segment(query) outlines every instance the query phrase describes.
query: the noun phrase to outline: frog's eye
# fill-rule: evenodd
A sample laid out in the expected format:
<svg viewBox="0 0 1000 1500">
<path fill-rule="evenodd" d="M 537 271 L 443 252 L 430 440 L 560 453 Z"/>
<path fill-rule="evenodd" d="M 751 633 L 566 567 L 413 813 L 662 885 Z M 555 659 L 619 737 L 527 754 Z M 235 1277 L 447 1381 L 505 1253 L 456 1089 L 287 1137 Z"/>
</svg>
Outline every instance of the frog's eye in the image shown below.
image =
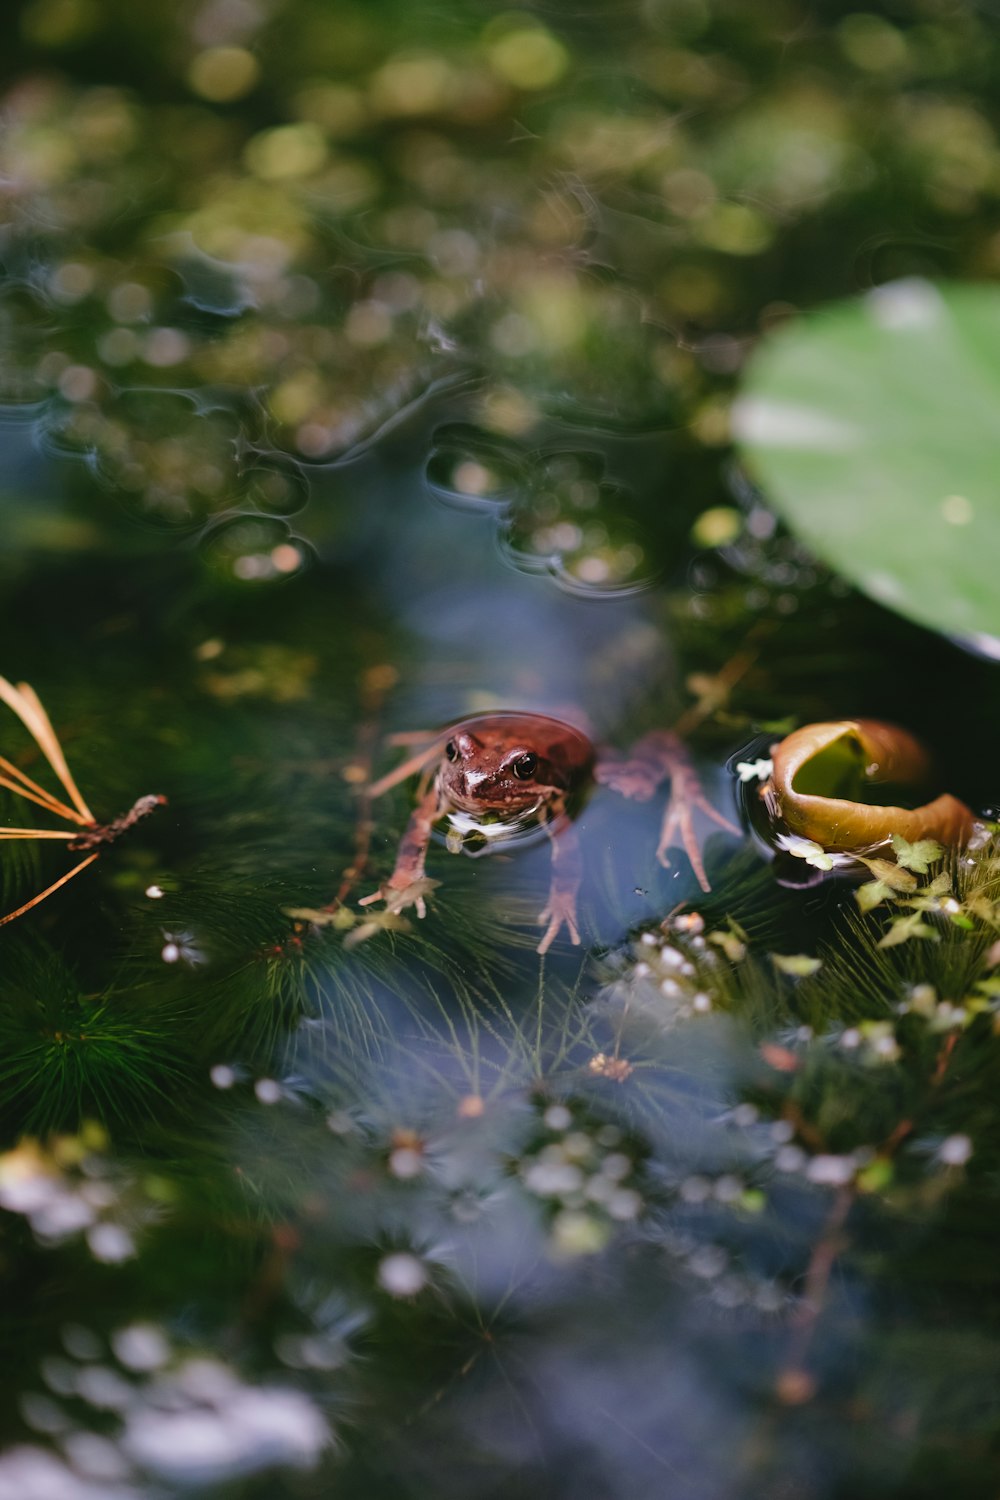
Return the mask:
<svg viewBox="0 0 1000 1500">
<path fill-rule="evenodd" d="M 527 752 L 512 762 L 510 769 L 515 777 L 522 780 L 530 779 L 534 774 L 538 766 L 538 756 L 533 752 Z"/>
<path fill-rule="evenodd" d="M 459 759 L 459 751 L 455 740 L 449 740 L 445 747 L 445 754 L 448 761 L 453 763 Z"/>
</svg>

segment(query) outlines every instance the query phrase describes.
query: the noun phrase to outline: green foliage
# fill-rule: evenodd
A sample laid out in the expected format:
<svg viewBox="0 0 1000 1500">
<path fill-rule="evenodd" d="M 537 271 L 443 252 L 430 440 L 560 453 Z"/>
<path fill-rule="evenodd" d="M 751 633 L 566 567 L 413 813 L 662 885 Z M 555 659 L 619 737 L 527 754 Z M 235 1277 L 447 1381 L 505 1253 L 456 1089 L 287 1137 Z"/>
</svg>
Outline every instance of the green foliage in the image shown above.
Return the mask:
<svg viewBox="0 0 1000 1500">
<path fill-rule="evenodd" d="M 941 845 L 931 838 L 910 843 L 900 835 L 894 833 L 891 840 L 898 865 L 917 874 L 927 874 L 931 864 L 936 863 L 943 857 L 944 851 Z"/>
<path fill-rule="evenodd" d="M 809 977 L 817 973 L 822 966 L 822 959 L 802 954 L 791 955 L 771 954 L 771 961 L 779 972 L 794 978 L 800 978 Z"/>
<path fill-rule="evenodd" d="M 10 939 L 5 943 L 0 1075 L 3 1091 L 2 1115 L 7 1125 L 38 1132 L 76 1127 L 89 1116 L 133 1123 L 149 1115 L 150 1106 L 164 1108 L 183 1075 L 182 1056 L 185 1046 L 177 1015 L 147 1005 L 144 996 L 120 987 L 97 994 L 81 993 L 78 981 L 55 952 L 34 943 Z"/>
</svg>

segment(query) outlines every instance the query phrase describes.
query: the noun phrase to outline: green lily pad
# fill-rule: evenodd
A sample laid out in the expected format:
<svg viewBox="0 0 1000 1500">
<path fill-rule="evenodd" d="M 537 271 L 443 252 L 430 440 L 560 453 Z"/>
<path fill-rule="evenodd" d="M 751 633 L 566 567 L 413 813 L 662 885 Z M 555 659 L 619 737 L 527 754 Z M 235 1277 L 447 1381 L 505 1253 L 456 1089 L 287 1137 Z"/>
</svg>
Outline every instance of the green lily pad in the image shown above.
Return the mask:
<svg viewBox="0 0 1000 1500">
<path fill-rule="evenodd" d="M 768 499 L 819 556 L 877 601 L 929 627 L 958 636 L 992 654 L 1000 649 L 1000 592 L 996 565 L 1000 554 L 1000 288 L 982 285 L 940 285 L 909 278 L 803 316 L 766 339 L 750 364 L 743 392 L 734 407 L 734 428 L 746 461 Z"/>
</svg>

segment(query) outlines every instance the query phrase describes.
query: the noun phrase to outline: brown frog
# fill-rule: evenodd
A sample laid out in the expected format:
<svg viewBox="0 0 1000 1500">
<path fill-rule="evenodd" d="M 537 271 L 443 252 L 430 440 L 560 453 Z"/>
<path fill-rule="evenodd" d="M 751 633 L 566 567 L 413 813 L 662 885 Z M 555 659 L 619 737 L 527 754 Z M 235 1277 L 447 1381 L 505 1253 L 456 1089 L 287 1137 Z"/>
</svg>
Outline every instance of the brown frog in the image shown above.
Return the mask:
<svg viewBox="0 0 1000 1500">
<path fill-rule="evenodd" d="M 549 899 L 538 920 L 547 926 L 536 951 L 544 955 L 564 925 L 573 943 L 580 944 L 576 900 L 583 874 L 582 854 L 572 822 L 572 809 L 594 779 L 635 800 L 649 800 L 663 781 L 671 779 L 671 793 L 662 824 L 656 857 L 668 866 L 667 850 L 679 836 L 703 891 L 710 890 L 693 824 L 696 809 L 733 834 L 741 832 L 707 801 L 683 744 L 673 731 L 656 731 L 639 742 L 631 756 L 597 754 L 589 738 L 579 729 L 556 718 L 525 712 L 503 712 L 469 718 L 430 735 L 403 737 L 421 748 L 402 765 L 367 788 L 372 799 L 420 771 L 417 803 L 400 843 L 393 872 L 382 887 L 359 904 L 366 905 L 381 898 L 393 912 L 413 905 L 419 917 L 425 916 L 425 897 L 433 885 L 425 876 L 425 861 L 434 825 L 446 817 L 461 834 L 473 827 L 487 837 L 508 835 L 531 824 L 543 825 L 551 840 L 552 863 Z"/>
</svg>

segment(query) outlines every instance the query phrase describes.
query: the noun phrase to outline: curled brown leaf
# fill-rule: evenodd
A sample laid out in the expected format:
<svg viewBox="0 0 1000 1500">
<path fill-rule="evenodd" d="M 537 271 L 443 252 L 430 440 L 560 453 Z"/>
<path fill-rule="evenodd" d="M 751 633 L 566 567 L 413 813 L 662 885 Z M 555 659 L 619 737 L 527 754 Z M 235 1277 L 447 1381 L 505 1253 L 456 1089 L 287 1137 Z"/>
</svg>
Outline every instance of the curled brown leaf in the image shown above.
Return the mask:
<svg viewBox="0 0 1000 1500">
<path fill-rule="evenodd" d="M 974 816 L 967 806 L 949 793 L 914 808 L 867 801 L 864 794 L 882 784 L 918 790 L 927 780 L 930 768 L 927 753 L 914 737 L 898 726 L 873 720 L 860 719 L 809 724 L 787 736 L 774 750 L 771 790 L 777 815 L 793 833 L 813 840 L 830 851 L 859 851 L 888 841 L 894 833 L 911 842 L 932 837 L 949 846 L 963 846 L 973 828 Z"/>
</svg>

